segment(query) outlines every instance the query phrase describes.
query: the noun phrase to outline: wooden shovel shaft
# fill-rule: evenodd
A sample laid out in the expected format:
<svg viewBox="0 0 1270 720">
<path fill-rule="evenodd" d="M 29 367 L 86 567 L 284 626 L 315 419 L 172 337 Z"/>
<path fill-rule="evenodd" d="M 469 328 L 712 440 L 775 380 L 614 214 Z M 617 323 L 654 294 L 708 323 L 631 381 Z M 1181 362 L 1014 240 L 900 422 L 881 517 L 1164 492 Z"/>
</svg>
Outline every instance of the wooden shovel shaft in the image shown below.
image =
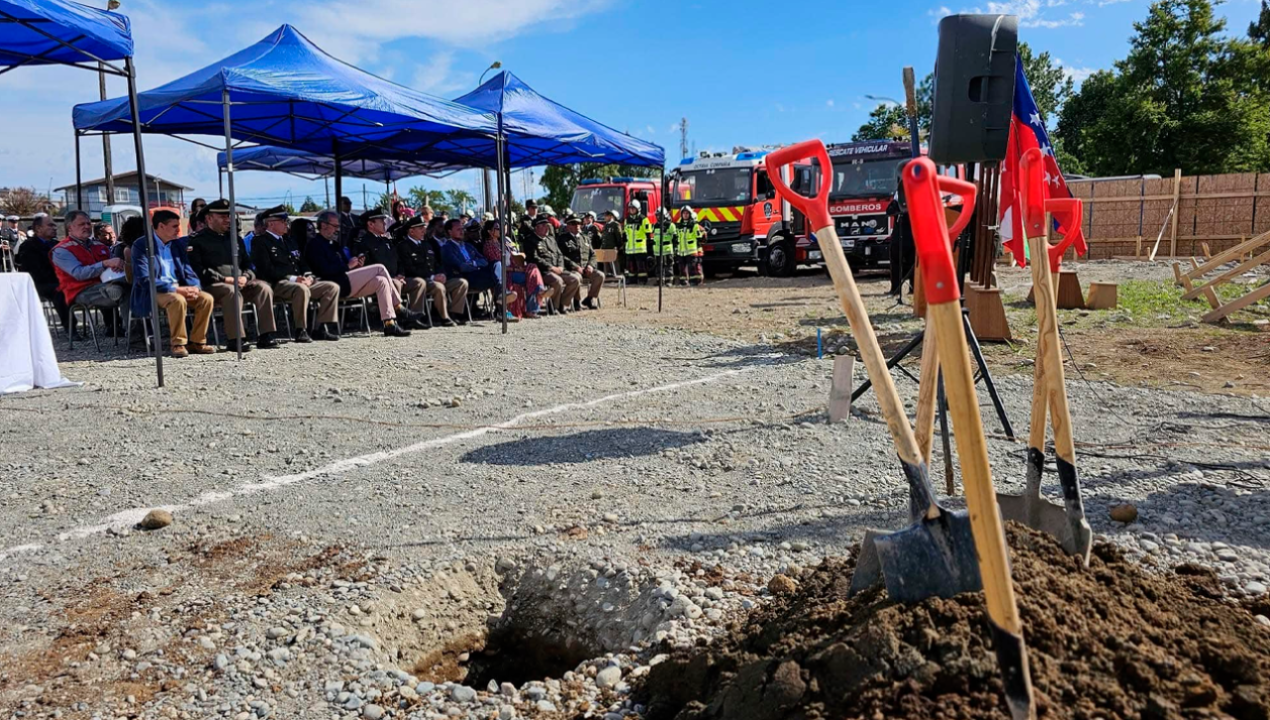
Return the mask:
<svg viewBox="0 0 1270 720">
<path fill-rule="evenodd" d="M 1046 403 L 1054 433 L 1056 455 L 1065 462 L 1075 465 L 1074 441 L 1071 430 L 1069 406 L 1065 388 L 1065 375 L 1059 342 L 1055 292 L 1052 282 L 1046 282 L 1050 277 L 1047 240 L 1044 235 L 1028 239 L 1033 267 L 1034 302 L 1038 321 L 1038 364 L 1043 365 L 1044 386 L 1046 393 Z"/>
<path fill-rule="evenodd" d="M 920 364 L 920 380 L 915 422 L 915 436 L 924 461 L 930 466 L 933 439 L 939 366 L 934 328 L 928 324 L 924 332 L 922 343 L 922 352 Z"/>
<path fill-rule="evenodd" d="M 901 461 L 916 466 L 923 463 L 923 457 L 891 376 L 866 310 L 840 244 L 840 240 L 832 225 L 815 232 L 822 254 L 830 273 L 842 307 L 852 331 L 881 409 Z M 939 513 L 931 504 L 932 512 Z"/>
<path fill-rule="evenodd" d="M 979 558 L 988 612 L 993 621 L 1008 632 L 1018 634 L 1021 628 L 1010 573 L 1004 531 L 992 482 L 986 444 L 960 312 L 957 302 L 928 305 L 928 321 L 932 321 L 940 340 L 938 347 L 954 430 L 957 436 L 958 453 L 966 501 Z"/>
</svg>

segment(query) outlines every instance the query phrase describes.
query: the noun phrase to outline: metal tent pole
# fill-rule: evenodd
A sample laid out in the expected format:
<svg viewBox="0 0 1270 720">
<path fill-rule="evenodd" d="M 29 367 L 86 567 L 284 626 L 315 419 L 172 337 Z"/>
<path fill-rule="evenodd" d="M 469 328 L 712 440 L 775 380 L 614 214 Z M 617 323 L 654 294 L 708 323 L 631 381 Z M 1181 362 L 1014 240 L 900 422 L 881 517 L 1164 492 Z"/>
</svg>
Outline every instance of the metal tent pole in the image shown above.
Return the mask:
<svg viewBox="0 0 1270 720">
<path fill-rule="evenodd" d="M 508 266 L 510 259 L 506 242 L 506 234 L 509 228 L 508 215 L 503 216 L 500 237 L 502 243 L 501 256 L 504 261 L 500 264 L 501 274 L 500 281 L 501 305 L 503 309 L 501 321 L 503 335 L 508 333 L 507 283 Z M 502 189 L 505 165 L 504 161 L 505 143 L 502 126 L 502 112 L 498 116 L 498 133 L 495 144 L 499 191 L 499 195 L 502 196 Z M 484 170 L 487 198 L 490 191 L 488 170 Z"/>
<path fill-rule="evenodd" d="M 147 196 L 145 163 L 134 69 L 130 58 L 125 58 L 126 65 L 130 110 L 132 116 L 137 170 L 139 178 L 140 199 L 142 210 L 143 225 L 147 240 L 146 249 L 150 279 L 150 304 L 154 354 L 158 387 L 162 388 L 164 384 L 161 338 L 158 328 L 157 285 L 156 287 L 158 270 L 155 258 L 155 241 Z"/>
<path fill-rule="evenodd" d="M 654 215 L 657 220 L 658 236 L 658 270 L 658 313 L 662 313 L 664 274 L 663 262 L 664 254 L 664 228 L 661 228 L 661 220 L 659 213 Z M 660 201 L 664 202 L 665 198 L 664 187 L 665 178 L 664 165 L 659 168 L 659 182 L 656 191 L 661 194 Z M 650 210 L 652 204 L 650 200 Z M 659 211 L 661 206 L 659 202 Z"/>
<path fill-rule="evenodd" d="M 238 250 L 239 246 L 239 231 L 233 172 L 233 145 L 231 129 L 231 106 L 228 88 L 223 88 L 222 93 L 222 105 L 226 151 L 226 173 L 228 181 L 228 200 L 230 207 L 230 228 L 231 260 L 233 275 L 233 288 L 237 318 L 237 326 L 241 332 L 237 344 L 237 359 L 241 362 L 243 345 L 246 337 L 242 316 L 242 307 Z M 273 312 L 272 308 L 264 308 L 264 312 Z"/>
<path fill-rule="evenodd" d="M 81 150 L 80 147 L 80 133 L 77 128 L 74 132 L 75 141 L 76 191 L 76 209 L 83 209 L 82 180 Z"/>
<path fill-rule="evenodd" d="M 218 197 L 224 198 L 224 173 L 223 169 L 218 168 Z"/>
</svg>

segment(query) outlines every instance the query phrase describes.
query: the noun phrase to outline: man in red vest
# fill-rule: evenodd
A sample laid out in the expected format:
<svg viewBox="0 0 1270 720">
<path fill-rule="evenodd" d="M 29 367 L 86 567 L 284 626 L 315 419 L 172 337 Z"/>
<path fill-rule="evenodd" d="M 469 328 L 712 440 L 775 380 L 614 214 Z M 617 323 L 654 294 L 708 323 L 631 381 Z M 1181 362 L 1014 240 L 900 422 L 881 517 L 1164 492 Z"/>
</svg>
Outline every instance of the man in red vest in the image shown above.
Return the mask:
<svg viewBox="0 0 1270 720">
<path fill-rule="evenodd" d="M 126 314 L 128 306 L 121 301 L 127 296 L 129 288 L 123 271 L 124 260 L 110 257 L 109 247 L 93 238 L 91 221 L 87 213 L 80 210 L 69 210 L 65 216 L 66 237 L 53 249 L 51 256 L 59 284 L 68 306 L 78 304 L 104 309 L 113 309 Z M 116 315 L 116 322 L 122 323 L 125 316 Z M 117 332 L 122 332 L 122 324 L 113 328 Z"/>
</svg>

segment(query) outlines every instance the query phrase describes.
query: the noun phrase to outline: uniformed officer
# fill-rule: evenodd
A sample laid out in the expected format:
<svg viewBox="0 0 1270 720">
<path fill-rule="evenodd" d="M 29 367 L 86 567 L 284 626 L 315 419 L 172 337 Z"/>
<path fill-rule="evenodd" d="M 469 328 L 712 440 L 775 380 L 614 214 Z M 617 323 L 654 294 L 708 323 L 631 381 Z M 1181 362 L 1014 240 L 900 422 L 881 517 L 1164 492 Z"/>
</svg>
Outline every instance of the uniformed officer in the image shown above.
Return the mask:
<svg viewBox="0 0 1270 720">
<path fill-rule="evenodd" d="M 288 214 L 284 206 L 276 206 L 260 213 L 257 218 L 264 221 L 265 232 L 253 239 L 252 256 L 259 277 L 272 285 L 275 296 L 291 303 L 293 319 L 297 329 L 294 340 L 299 343 L 307 343 L 314 339 L 323 340 L 338 339 L 336 314 L 340 289 L 337 283 L 316 278 L 302 257 L 299 247 L 292 241 L 287 232 Z M 308 333 L 308 309 L 311 300 L 317 300 L 319 304 L 313 334 Z M 272 315 L 271 307 L 264 314 Z"/>
<path fill-rule="evenodd" d="M 549 218 L 545 215 L 540 214 L 535 221 L 534 227 L 536 238 L 535 254 L 533 260 L 542 276 L 544 284 L 554 291 L 554 296 L 558 299 L 557 308 L 561 314 L 568 314 L 579 292 L 581 275 L 566 270 L 564 256 L 553 233 L 553 227 Z"/>
<path fill-rule="evenodd" d="M 649 238 L 652 233 L 652 225 L 647 216 L 643 214 L 640 202 L 632 199 L 628 204 L 624 225 L 625 243 L 622 258 L 622 266 L 627 278 L 646 285 L 648 279 L 648 274 L 646 258 Z"/>
<path fill-rule="evenodd" d="M 609 208 L 603 212 L 603 225 L 601 230 L 599 248 L 606 249 L 624 250 L 624 240 L 622 226 L 619 220 L 619 213 Z"/>
<path fill-rule="evenodd" d="M 574 215 L 565 218 L 565 229 L 557 237 L 558 244 L 564 257 L 564 268 L 568 273 L 576 276 L 579 282 L 588 282 L 588 293 L 585 299 L 579 304 L 575 293 L 574 302 L 574 309 L 597 309 L 597 301 L 605 280 L 605 274 L 596 266 L 594 248 L 590 235 L 584 231 L 581 219 Z"/>
<path fill-rule="evenodd" d="M 232 260 L 232 247 L 229 232 L 231 222 L 229 201 L 221 199 L 208 204 L 203 211 L 207 225 L 188 239 L 188 253 L 191 265 L 200 278 L 201 287 L 213 297 L 216 304 L 223 307 L 229 350 L 249 352 L 240 321 L 243 300 L 255 306 L 258 329 L 258 345 L 262 350 L 279 347 L 275 339 L 276 323 L 273 311 L 274 292 L 270 285 L 256 278 L 252 260 L 242 239 L 234 239 L 238 244 L 238 274 L 239 294 L 234 293 L 234 270 Z"/>
<path fill-rule="evenodd" d="M 462 278 L 448 278 L 442 271 L 442 264 L 436 247 L 426 235 L 427 221 L 420 215 L 406 220 L 403 226 L 403 235 L 396 245 L 399 271 L 406 277 L 425 280 L 424 291 L 410 296 L 410 310 L 421 313 L 426 309 L 426 296 L 431 296 L 434 310 L 439 318 L 438 324 L 449 327 L 456 324 L 450 315 L 450 308 L 464 309 L 469 282 Z"/>
<path fill-rule="evenodd" d="M 673 276 L 676 260 L 675 248 L 677 241 L 677 229 L 668 210 L 664 207 L 659 209 L 657 214 L 658 220 L 653 232 L 650 245 L 650 252 L 647 259 L 650 274 L 659 274 L 658 283 L 665 283 Z"/>
<path fill-rule="evenodd" d="M 700 245 L 700 239 L 702 235 L 702 229 L 697 220 L 695 212 L 690 206 L 684 206 L 680 211 L 680 217 L 678 225 L 678 240 L 677 253 L 679 257 L 679 266 L 684 279 L 684 284 L 701 285 L 704 281 L 702 266 L 702 259 L 703 251 Z"/>
<path fill-rule="evenodd" d="M 581 231 L 591 242 L 593 249 L 601 247 L 602 240 L 601 235 L 602 226 L 597 223 L 597 217 L 596 213 L 592 211 L 588 211 L 582 217 L 582 222 Z"/>
<path fill-rule="evenodd" d="M 390 216 L 381 208 L 374 208 L 363 213 L 360 218 L 365 227 L 351 249 L 352 255 L 362 257 L 366 265 L 382 264 L 388 271 L 400 296 L 412 298 L 423 296 L 426 280 L 420 277 L 410 277 L 399 269 L 399 256 L 394 239 L 387 233 L 387 223 Z"/>
</svg>

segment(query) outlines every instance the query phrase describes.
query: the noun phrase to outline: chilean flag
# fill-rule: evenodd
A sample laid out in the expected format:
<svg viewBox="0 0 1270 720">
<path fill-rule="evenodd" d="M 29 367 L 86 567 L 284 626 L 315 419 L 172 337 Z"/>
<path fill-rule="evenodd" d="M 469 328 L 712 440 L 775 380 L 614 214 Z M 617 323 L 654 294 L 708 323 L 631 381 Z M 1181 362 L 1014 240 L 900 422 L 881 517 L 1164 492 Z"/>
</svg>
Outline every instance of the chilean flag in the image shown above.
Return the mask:
<svg viewBox="0 0 1270 720">
<path fill-rule="evenodd" d="M 1024 267 L 1026 241 L 1023 228 L 1023 196 L 1016 179 L 1020 177 L 1020 161 L 1024 152 L 1032 148 L 1039 148 L 1045 157 L 1046 197 L 1072 197 L 1055 159 L 1044 121 L 1040 114 L 1025 76 L 1021 57 L 1016 56 L 1016 83 L 1014 93 L 1012 118 L 1006 156 L 1001 168 L 1000 187 L 999 231 L 1005 246 L 1013 253 L 1018 266 Z M 1077 237 L 1076 250 L 1083 256 L 1088 250 L 1082 237 Z M 1054 225 L 1061 235 L 1067 232 L 1057 220 Z"/>
</svg>

